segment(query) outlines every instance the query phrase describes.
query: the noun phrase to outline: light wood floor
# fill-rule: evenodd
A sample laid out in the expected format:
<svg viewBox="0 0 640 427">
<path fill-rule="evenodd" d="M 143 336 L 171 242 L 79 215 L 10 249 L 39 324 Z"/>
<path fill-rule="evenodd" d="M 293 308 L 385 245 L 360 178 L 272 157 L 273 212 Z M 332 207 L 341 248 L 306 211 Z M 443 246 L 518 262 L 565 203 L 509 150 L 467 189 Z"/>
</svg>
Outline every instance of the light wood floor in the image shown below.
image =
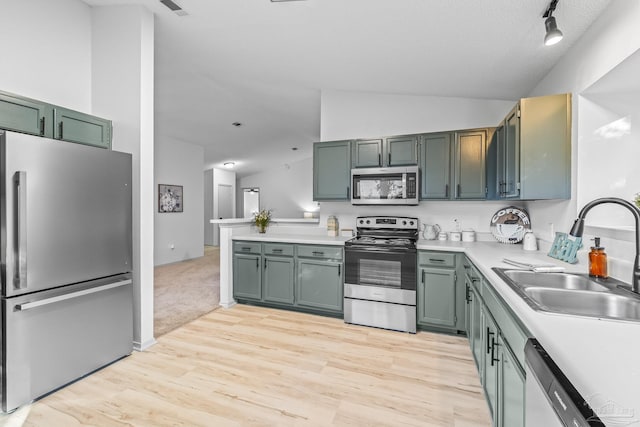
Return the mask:
<svg viewBox="0 0 640 427">
<path fill-rule="evenodd" d="M 159 338 L 158 343 L 145 352 L 138 352 L 43 399 L 9 416 L 26 418 L 25 426 L 216 426 L 239 425 L 290 426 L 310 425 L 391 426 L 490 426 L 489 415 L 466 339 L 422 332 L 415 335 L 344 324 L 342 320 L 278 310 L 239 305 L 229 309 L 216 310 Z"/>
</svg>

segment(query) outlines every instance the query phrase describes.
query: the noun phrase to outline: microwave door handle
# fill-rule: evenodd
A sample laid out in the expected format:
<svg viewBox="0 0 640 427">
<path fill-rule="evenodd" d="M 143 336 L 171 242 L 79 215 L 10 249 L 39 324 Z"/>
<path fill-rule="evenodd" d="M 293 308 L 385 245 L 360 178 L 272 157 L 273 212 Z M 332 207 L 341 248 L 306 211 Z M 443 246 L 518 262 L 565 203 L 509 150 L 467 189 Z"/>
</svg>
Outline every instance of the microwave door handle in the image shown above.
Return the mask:
<svg viewBox="0 0 640 427">
<path fill-rule="evenodd" d="M 403 199 L 405 199 L 406 201 L 407 195 L 407 173 L 403 173 L 402 176 Z"/>
</svg>

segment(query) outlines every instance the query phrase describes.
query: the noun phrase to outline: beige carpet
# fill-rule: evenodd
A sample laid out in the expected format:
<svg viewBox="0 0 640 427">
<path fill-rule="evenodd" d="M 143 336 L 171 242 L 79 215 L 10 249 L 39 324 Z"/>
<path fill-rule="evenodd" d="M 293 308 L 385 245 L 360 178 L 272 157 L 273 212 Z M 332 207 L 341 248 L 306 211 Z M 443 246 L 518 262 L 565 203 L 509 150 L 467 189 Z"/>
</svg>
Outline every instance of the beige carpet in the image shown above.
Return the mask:
<svg viewBox="0 0 640 427">
<path fill-rule="evenodd" d="M 156 338 L 203 315 L 219 307 L 219 280 L 220 274 L 219 247 L 205 246 L 205 256 L 186 261 L 155 267 L 154 272 L 154 334 Z"/>
</svg>

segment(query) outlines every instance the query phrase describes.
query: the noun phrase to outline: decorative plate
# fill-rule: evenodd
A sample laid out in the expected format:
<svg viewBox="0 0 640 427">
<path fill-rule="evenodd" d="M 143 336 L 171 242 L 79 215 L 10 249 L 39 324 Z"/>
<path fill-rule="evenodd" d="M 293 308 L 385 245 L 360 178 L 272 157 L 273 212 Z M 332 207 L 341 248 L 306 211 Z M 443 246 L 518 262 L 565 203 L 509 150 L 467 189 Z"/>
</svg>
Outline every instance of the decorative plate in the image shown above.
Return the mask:
<svg viewBox="0 0 640 427">
<path fill-rule="evenodd" d="M 491 219 L 490 224 L 490 229 L 493 235 L 499 242 L 504 243 L 513 244 L 521 242 L 526 231 L 532 228 L 528 214 L 524 209 L 512 206 L 498 210 Z"/>
</svg>

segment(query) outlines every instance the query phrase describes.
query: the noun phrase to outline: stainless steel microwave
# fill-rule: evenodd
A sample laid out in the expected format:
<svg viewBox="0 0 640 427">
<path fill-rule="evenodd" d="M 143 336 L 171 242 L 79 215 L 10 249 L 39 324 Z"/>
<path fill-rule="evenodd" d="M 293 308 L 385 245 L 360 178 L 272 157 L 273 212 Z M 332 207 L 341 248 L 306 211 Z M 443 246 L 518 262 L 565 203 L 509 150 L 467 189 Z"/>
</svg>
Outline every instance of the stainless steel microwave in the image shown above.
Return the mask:
<svg viewBox="0 0 640 427">
<path fill-rule="evenodd" d="M 352 185 L 351 198 L 352 205 L 418 205 L 419 201 L 419 170 L 418 166 L 410 166 L 408 167 L 366 168 L 356 168 L 351 170 L 351 181 Z"/>
</svg>

